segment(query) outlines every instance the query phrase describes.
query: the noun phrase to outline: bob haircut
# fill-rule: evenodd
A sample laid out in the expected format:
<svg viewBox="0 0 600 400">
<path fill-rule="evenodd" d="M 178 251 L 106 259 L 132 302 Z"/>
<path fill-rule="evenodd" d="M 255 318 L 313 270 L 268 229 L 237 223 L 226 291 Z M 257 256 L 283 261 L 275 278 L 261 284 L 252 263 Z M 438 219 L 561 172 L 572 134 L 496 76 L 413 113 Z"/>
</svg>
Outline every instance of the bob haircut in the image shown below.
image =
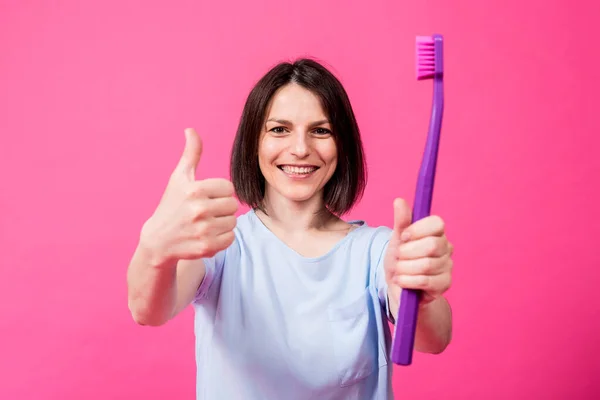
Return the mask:
<svg viewBox="0 0 600 400">
<path fill-rule="evenodd" d="M 271 69 L 258 81 L 249 94 L 242 113 L 231 153 L 230 170 L 232 180 L 238 199 L 254 209 L 263 209 L 263 201 L 265 190 L 265 179 L 260 170 L 258 160 L 259 139 L 265 123 L 267 109 L 274 94 L 282 87 L 291 83 L 295 83 L 312 92 L 319 98 L 324 112 L 330 120 L 338 154 L 338 162 L 334 173 L 324 188 L 324 203 L 328 210 L 334 214 L 340 216 L 348 212 L 362 197 L 366 186 L 367 172 L 363 148 L 358 125 L 346 91 L 338 79 L 322 65 L 311 59 L 301 58 L 292 63 L 286 62 L 279 63 Z"/>
</svg>

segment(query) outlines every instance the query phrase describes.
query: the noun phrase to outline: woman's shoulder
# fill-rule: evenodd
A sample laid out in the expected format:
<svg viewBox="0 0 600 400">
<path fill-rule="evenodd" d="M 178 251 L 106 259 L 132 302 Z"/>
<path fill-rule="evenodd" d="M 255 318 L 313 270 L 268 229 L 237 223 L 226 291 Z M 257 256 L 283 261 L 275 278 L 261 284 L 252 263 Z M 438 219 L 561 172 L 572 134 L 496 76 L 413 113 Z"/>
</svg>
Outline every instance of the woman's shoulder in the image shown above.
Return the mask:
<svg viewBox="0 0 600 400">
<path fill-rule="evenodd" d="M 353 250 L 369 254 L 371 262 L 377 261 L 386 248 L 393 231 L 390 227 L 383 225 L 371 225 L 364 219 L 353 219 L 346 221 L 354 227 L 347 236 Z"/>
<path fill-rule="evenodd" d="M 242 213 L 237 216 L 237 221 L 236 226 L 234 230 L 236 237 L 249 236 L 256 236 L 259 232 L 259 228 L 258 222 L 259 222 L 252 209 L 251 209 Z"/>
<path fill-rule="evenodd" d="M 370 241 L 386 241 L 390 238 L 392 231 L 390 227 L 383 225 L 370 225 L 366 220 L 360 219 L 356 219 L 352 220 L 349 220 L 348 223 L 356 227 L 351 231 L 356 231 L 357 235 L 362 237 Z"/>
</svg>

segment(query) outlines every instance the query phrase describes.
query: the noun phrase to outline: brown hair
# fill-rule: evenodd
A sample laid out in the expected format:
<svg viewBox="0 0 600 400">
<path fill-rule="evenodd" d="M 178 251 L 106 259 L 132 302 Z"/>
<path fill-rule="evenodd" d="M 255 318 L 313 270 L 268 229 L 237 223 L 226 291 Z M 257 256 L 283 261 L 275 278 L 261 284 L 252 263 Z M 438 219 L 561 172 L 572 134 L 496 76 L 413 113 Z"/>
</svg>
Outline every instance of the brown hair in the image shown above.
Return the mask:
<svg viewBox="0 0 600 400">
<path fill-rule="evenodd" d="M 230 165 L 231 177 L 238 199 L 252 208 L 261 208 L 265 191 L 265 180 L 259 168 L 258 157 L 259 138 L 264 124 L 268 107 L 272 97 L 278 89 L 290 83 L 295 83 L 312 92 L 320 98 L 323 109 L 331 122 L 333 135 L 338 150 L 338 162 L 335 172 L 324 188 L 324 201 L 327 208 L 333 213 L 339 216 L 349 211 L 361 198 L 366 187 L 367 173 L 364 153 L 358 125 L 346 91 L 338 79 L 322 65 L 313 60 L 303 58 L 292 63 L 286 62 L 280 63 L 268 71 L 257 83 L 248 95 L 241 117 L 232 149 Z"/>
</svg>

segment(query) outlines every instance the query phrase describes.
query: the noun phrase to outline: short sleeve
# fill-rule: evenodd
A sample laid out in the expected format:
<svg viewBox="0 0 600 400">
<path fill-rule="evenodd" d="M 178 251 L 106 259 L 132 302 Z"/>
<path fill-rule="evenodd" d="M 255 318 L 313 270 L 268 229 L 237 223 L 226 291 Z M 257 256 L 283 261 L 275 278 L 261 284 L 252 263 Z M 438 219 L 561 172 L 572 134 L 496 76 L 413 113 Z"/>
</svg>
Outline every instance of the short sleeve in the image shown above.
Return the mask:
<svg viewBox="0 0 600 400">
<path fill-rule="evenodd" d="M 213 291 L 218 291 L 223 274 L 223 270 L 229 260 L 235 260 L 239 254 L 239 243 L 236 231 L 236 236 L 232 244 L 228 248 L 221 251 L 214 256 L 209 258 L 203 258 L 205 269 L 205 275 L 203 280 L 197 290 L 194 302 L 199 303 L 208 298 Z"/>
<path fill-rule="evenodd" d="M 228 248 L 221 251 L 212 257 L 202 259 L 205 267 L 205 276 L 198 288 L 193 302 L 199 303 L 206 299 L 219 290 L 220 285 L 223 275 L 223 271 L 228 263 L 239 263 L 240 251 L 240 242 L 239 233 L 236 227 L 235 231 L 235 238 L 233 242 Z"/>
<path fill-rule="evenodd" d="M 375 235 L 373 241 L 371 248 L 372 253 L 371 257 L 374 270 L 374 282 L 380 303 L 385 312 L 388 319 L 391 323 L 395 323 L 390 307 L 388 296 L 388 286 L 385 277 L 384 262 L 385 254 L 387 250 L 391 235 L 392 230 L 386 227 L 381 227 Z"/>
<path fill-rule="evenodd" d="M 224 250 L 211 257 L 202 259 L 205 267 L 205 275 L 202 281 L 197 290 L 196 295 L 194 301 L 198 302 L 206 298 L 213 283 L 220 278 L 223 268 L 225 260 L 226 254 L 226 250 Z"/>
</svg>

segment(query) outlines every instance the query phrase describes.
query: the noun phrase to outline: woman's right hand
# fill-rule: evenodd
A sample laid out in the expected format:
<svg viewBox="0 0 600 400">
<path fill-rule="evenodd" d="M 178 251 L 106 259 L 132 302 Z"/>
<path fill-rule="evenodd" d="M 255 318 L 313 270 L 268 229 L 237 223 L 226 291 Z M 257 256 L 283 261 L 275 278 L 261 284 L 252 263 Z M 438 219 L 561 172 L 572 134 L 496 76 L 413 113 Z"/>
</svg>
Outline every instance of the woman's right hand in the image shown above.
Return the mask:
<svg viewBox="0 0 600 400">
<path fill-rule="evenodd" d="M 238 203 L 234 196 L 233 184 L 227 179 L 216 179 L 195 180 L 196 169 L 201 157 L 202 149 L 201 139 L 193 129 L 185 129 L 186 144 L 181 159 L 172 173 L 167 186 L 158 206 L 153 214 L 146 222 L 141 231 L 140 244 L 152 257 L 154 266 L 174 267 L 179 259 L 195 259 L 214 256 L 218 252 L 227 248 L 234 240 L 234 230 L 237 220 L 235 214 L 238 209 Z"/>
</svg>

